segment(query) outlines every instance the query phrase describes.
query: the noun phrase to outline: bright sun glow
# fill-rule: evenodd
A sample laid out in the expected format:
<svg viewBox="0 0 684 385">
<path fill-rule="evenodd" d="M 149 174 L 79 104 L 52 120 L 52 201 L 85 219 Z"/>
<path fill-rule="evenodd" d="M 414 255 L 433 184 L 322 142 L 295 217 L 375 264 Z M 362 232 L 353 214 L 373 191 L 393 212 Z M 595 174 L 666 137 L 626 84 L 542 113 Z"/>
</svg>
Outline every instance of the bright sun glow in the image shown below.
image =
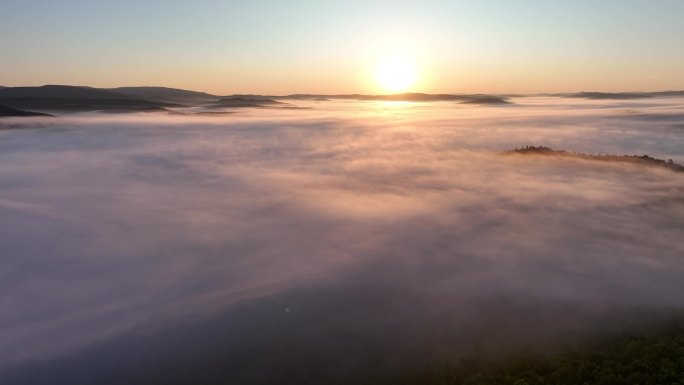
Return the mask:
<svg viewBox="0 0 684 385">
<path fill-rule="evenodd" d="M 404 57 L 391 57 L 383 60 L 376 66 L 376 78 L 379 85 L 383 91 L 393 93 L 406 92 L 416 82 L 417 74 L 416 67 L 412 61 Z"/>
</svg>

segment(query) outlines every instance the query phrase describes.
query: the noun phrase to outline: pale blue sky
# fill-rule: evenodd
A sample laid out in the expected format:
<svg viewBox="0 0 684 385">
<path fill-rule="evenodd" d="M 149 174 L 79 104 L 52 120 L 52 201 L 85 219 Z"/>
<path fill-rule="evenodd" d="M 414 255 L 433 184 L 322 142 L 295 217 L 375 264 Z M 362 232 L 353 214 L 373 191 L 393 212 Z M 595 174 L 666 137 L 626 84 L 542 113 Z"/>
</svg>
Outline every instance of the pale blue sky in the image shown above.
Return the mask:
<svg viewBox="0 0 684 385">
<path fill-rule="evenodd" d="M 684 0 L 581 0 L 557 2 L 536 0 L 444 1 L 319 1 L 107 0 L 0 0 L 0 85 L 79 84 L 96 86 L 163 85 L 222 93 L 373 92 L 371 75 L 374 62 L 387 52 L 400 52 L 418 61 L 421 76 L 416 91 L 437 92 L 542 92 L 547 91 L 684 89 Z"/>
</svg>

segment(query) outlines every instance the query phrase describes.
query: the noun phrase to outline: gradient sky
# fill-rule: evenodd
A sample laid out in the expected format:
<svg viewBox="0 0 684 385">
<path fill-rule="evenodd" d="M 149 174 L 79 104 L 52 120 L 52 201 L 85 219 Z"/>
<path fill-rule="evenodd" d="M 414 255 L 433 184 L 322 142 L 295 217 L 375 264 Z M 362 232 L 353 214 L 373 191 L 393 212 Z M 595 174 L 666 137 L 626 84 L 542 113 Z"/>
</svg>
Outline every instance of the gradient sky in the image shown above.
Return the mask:
<svg viewBox="0 0 684 385">
<path fill-rule="evenodd" d="M 551 92 L 593 90 L 614 91 L 684 89 L 684 0 L 585 0 L 563 1 L 536 0 L 366 1 L 342 0 L 301 1 L 127 0 L 0 0 L 0 85 L 78 84 L 102 87 L 156 85 L 193 89 L 216 93 L 330 93 L 379 92 L 373 79 L 374 65 L 384 56 L 397 53 L 414 58 L 421 70 L 414 92 Z"/>
</svg>

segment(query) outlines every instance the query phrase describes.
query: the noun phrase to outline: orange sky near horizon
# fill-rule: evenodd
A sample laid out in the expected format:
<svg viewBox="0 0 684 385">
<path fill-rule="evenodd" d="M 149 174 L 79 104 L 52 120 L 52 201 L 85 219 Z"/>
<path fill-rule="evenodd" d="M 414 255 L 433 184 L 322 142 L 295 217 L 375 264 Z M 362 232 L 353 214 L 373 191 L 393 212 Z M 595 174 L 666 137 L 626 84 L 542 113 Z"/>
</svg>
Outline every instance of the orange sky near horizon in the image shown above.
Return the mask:
<svg viewBox="0 0 684 385">
<path fill-rule="evenodd" d="M 474 2 L 429 0 L 419 1 L 332 1 L 318 2 L 269 0 L 258 4 L 201 0 L 191 3 L 173 0 L 122 0 L 115 3 L 68 0 L 59 3 L 36 0 L 9 0 L 0 16 L 0 86 L 34 86 L 48 84 L 66 84 L 99 87 L 138 86 L 166 86 L 221 94 L 368 93 L 389 93 L 379 83 L 375 68 L 386 58 L 397 54 L 408 58 L 416 64 L 415 82 L 405 91 L 433 93 L 526 93 L 600 91 L 650 91 L 684 89 L 684 52 L 682 48 L 684 1 L 664 0 L 655 3 L 642 0 L 579 1 L 562 4 L 536 0 Z M 37 14 L 32 9 L 39 4 L 45 11 Z"/>
</svg>

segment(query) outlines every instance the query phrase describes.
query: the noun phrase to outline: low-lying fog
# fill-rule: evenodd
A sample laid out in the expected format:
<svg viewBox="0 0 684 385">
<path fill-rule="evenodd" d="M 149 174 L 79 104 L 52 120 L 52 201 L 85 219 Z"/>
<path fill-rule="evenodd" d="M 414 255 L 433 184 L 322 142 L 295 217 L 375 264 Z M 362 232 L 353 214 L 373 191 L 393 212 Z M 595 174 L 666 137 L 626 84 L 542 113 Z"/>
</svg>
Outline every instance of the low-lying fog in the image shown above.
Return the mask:
<svg viewBox="0 0 684 385">
<path fill-rule="evenodd" d="M 169 383 L 185 377 L 217 383 L 342 382 L 359 374 L 373 376 L 405 369 L 407 365 L 554 345 L 594 333 L 640 327 L 684 307 L 684 173 L 636 164 L 526 155 L 501 155 L 502 151 L 529 144 L 589 153 L 646 154 L 684 164 L 684 99 L 601 101 L 536 97 L 514 99 L 515 105 L 500 107 L 467 107 L 453 103 L 295 102 L 311 109 L 251 109 L 224 116 L 162 115 L 84 115 L 0 120 L 0 140 L 0 364 L 22 381 L 77 383 L 129 381 Z"/>
</svg>

